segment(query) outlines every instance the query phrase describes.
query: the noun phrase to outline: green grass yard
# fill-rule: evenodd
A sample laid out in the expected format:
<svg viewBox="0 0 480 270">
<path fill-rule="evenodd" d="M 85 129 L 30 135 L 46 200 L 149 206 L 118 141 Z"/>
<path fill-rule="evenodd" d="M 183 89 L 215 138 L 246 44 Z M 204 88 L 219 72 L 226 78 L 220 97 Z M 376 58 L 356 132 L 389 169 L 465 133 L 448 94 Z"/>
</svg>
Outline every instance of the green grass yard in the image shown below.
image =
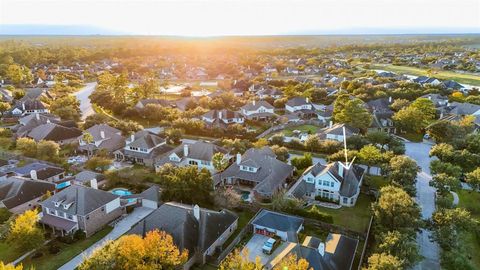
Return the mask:
<svg viewBox="0 0 480 270">
<path fill-rule="evenodd" d="M 457 192 L 459 196 L 459 202 L 458 207 L 464 208 L 470 211 L 472 216 L 477 222 L 477 227 L 480 222 L 480 193 L 466 190 L 461 190 Z M 460 235 L 460 239 L 463 244 L 465 248 L 464 250 L 468 253 L 468 257 L 470 257 L 475 268 L 476 269 L 480 269 L 480 256 L 478 256 L 478 250 L 480 250 L 480 237 L 473 231 L 469 232 L 462 232 Z"/>
<path fill-rule="evenodd" d="M 431 76 L 439 79 L 446 80 L 453 80 L 457 82 L 476 86 L 480 86 L 480 76 L 476 76 L 471 74 L 464 74 L 451 71 L 439 70 L 434 70 L 433 74 L 429 75 L 426 69 L 419 68 L 406 66 L 384 65 L 376 64 L 378 65 L 370 65 L 370 69 L 380 70 L 384 70 L 398 73 L 403 74 L 421 76 Z"/>
<path fill-rule="evenodd" d="M 32 265 L 36 270 L 53 270 L 57 269 L 74 257 L 76 256 L 108 234 L 112 229 L 111 227 L 106 227 L 89 238 L 82 240 L 76 242 L 71 244 L 67 244 L 59 242 L 57 242 L 59 247 L 61 248 L 60 252 L 54 255 L 49 253 L 47 246 L 42 247 L 40 251 L 43 252 L 43 256 L 38 258 L 32 258 L 31 256 L 24 260 L 22 263 L 25 269 L 29 269 Z"/>
<path fill-rule="evenodd" d="M 13 248 L 11 244 L 7 243 L 5 240 L 1 240 L 3 241 L 0 241 L 0 261 L 5 262 L 3 263 L 8 263 L 12 262 L 22 255 L 25 252 L 20 252 Z"/>
<path fill-rule="evenodd" d="M 303 133 L 304 132 L 312 134 L 316 132 L 319 128 L 318 126 L 310 125 L 302 125 L 300 126 L 292 127 L 284 129 L 284 130 L 280 132 L 283 133 L 284 136 L 288 136 L 288 137 L 293 135 L 293 131 L 296 130 L 298 130 Z"/>
<path fill-rule="evenodd" d="M 371 204 L 373 201 L 373 199 L 361 193 L 358 200 L 354 207 L 343 207 L 339 209 L 333 209 L 321 207 L 318 208 L 320 211 L 330 215 L 333 217 L 334 223 L 336 225 L 347 228 L 354 231 L 362 233 L 367 231 L 369 222 L 371 217 Z"/>
</svg>

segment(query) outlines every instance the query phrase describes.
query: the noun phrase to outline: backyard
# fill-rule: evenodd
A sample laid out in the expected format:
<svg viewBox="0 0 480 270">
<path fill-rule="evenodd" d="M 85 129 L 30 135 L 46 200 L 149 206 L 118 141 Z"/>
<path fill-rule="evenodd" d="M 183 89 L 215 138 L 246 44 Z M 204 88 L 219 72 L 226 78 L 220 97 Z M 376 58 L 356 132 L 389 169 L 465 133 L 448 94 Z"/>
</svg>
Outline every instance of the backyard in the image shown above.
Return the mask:
<svg viewBox="0 0 480 270">
<path fill-rule="evenodd" d="M 298 126 L 286 128 L 280 132 L 285 136 L 289 137 L 293 135 L 295 130 L 297 130 L 301 132 L 301 133 L 305 133 L 312 134 L 316 132 L 319 128 L 318 126 L 312 125 L 300 125 L 302 126 Z"/>
<path fill-rule="evenodd" d="M 334 224 L 338 226 L 344 227 L 357 232 L 363 233 L 367 231 L 369 222 L 371 217 L 371 204 L 374 200 L 372 198 L 363 194 L 360 194 L 359 198 L 354 207 L 343 207 L 339 209 L 333 209 L 321 207 L 318 208 L 320 211 L 333 217 Z"/>
<path fill-rule="evenodd" d="M 32 258 L 33 255 L 25 259 L 22 263 L 27 270 L 32 266 L 37 270 L 52 270 L 57 269 L 74 257 L 101 239 L 109 233 L 113 229 L 107 226 L 107 227 L 90 237 L 86 239 L 77 241 L 71 244 L 68 244 L 57 241 L 54 243 L 60 248 L 60 252 L 56 254 L 50 254 L 48 249 L 48 245 L 41 248 L 39 251 L 43 253 L 43 256 L 36 258 Z"/>
</svg>

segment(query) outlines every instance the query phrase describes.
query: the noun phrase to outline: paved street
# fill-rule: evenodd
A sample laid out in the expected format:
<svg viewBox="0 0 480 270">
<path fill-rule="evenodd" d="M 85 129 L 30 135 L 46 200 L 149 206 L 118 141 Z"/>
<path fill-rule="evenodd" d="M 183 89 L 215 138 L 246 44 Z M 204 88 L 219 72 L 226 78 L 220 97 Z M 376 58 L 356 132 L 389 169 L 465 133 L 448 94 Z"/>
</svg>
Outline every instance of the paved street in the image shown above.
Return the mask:
<svg viewBox="0 0 480 270">
<path fill-rule="evenodd" d="M 96 82 L 90 82 L 92 83 L 87 83 L 85 84 L 87 85 L 77 92 L 73 94 L 79 101 L 80 103 L 80 109 L 82 113 L 82 115 L 81 119 L 84 120 L 88 116 L 94 114 L 94 109 L 93 111 L 92 105 L 89 98 L 90 95 L 94 90 L 97 84 Z"/>
<path fill-rule="evenodd" d="M 405 142 L 406 150 L 406 155 L 414 159 L 421 168 L 422 171 L 418 174 L 416 187 L 417 191 L 416 200 L 421 209 L 422 218 L 426 219 L 430 218 L 435 210 L 435 189 L 428 184 L 431 178 L 429 166 L 430 162 L 429 152 L 432 145 L 425 143 L 419 143 Z M 423 230 L 417 234 L 417 241 L 420 248 L 420 252 L 424 259 L 414 268 L 419 270 L 434 269 L 440 269 L 439 258 L 439 246 L 434 242 L 430 241 L 431 231 Z"/>
<path fill-rule="evenodd" d="M 154 209 L 143 207 L 138 207 L 131 213 L 118 223 L 110 233 L 87 249 L 59 268 L 59 270 L 72 270 L 76 268 L 80 263 L 82 263 L 84 258 L 92 253 L 92 251 L 99 247 L 103 246 L 106 241 L 110 240 L 114 240 L 118 238 L 128 231 L 129 231 L 131 227 L 153 211 Z"/>
</svg>

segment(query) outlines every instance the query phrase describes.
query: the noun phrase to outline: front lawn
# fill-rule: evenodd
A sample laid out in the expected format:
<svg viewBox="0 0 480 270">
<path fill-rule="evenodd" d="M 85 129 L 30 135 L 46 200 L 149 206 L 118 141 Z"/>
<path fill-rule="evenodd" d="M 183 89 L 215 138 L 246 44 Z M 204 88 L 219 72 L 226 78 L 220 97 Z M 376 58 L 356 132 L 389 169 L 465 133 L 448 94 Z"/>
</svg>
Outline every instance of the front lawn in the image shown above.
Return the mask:
<svg viewBox="0 0 480 270">
<path fill-rule="evenodd" d="M 293 136 L 293 131 L 297 130 L 303 133 L 314 134 L 319 128 L 318 126 L 310 125 L 300 125 L 302 126 L 298 126 L 287 128 L 282 131 L 283 135 L 289 137 Z"/>
<path fill-rule="evenodd" d="M 48 245 L 41 248 L 39 251 L 44 255 L 38 258 L 33 258 L 30 256 L 22 262 L 24 269 L 28 269 L 32 266 L 37 270 L 53 270 L 57 269 L 92 245 L 100 240 L 108 234 L 112 229 L 112 228 L 108 226 L 90 237 L 86 239 L 75 242 L 71 244 L 67 244 L 57 241 L 56 240 L 56 245 L 60 248 L 60 252 L 56 254 L 50 254 L 48 249 Z"/>
<path fill-rule="evenodd" d="M 335 225 L 341 226 L 357 232 L 363 233 L 367 231 L 369 223 L 371 216 L 371 203 L 374 202 L 372 198 L 361 193 L 354 207 L 343 207 L 339 209 L 333 209 L 322 207 L 318 207 L 319 211 L 332 216 Z"/>
<path fill-rule="evenodd" d="M 20 252 L 13 248 L 11 244 L 7 243 L 5 240 L 1 240 L 3 241 L 0 241 L 0 261 L 5 262 L 3 263 L 8 263 L 12 262 L 25 253 L 26 252 Z"/>
</svg>

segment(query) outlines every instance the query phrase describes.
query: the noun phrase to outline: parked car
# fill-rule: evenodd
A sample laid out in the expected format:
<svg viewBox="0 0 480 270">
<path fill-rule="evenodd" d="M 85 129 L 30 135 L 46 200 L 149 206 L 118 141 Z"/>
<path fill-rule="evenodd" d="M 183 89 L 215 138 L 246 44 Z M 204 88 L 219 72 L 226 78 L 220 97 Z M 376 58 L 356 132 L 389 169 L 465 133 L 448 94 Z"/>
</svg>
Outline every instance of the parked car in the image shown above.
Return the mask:
<svg viewBox="0 0 480 270">
<path fill-rule="evenodd" d="M 263 253 L 270 255 L 272 253 L 277 242 L 278 241 L 272 238 L 269 238 L 264 244 L 262 248 Z"/>
</svg>

